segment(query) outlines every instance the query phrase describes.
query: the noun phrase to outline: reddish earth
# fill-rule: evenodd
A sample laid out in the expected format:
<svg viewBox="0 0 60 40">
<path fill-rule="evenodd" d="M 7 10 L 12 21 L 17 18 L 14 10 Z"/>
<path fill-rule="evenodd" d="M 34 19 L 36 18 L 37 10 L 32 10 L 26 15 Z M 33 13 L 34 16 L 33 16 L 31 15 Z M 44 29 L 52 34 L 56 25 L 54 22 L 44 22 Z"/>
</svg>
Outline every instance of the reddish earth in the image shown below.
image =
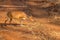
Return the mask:
<svg viewBox="0 0 60 40">
<path fill-rule="evenodd" d="M 1 3 L 1 4 L 5 4 L 7 5 L 3 5 L 0 11 L 0 40 L 60 40 L 60 1 L 59 0 L 57 1 L 42 1 L 42 0 L 38 2 L 39 1 L 34 0 L 36 1 L 32 0 L 34 1 L 31 0 L 27 1 L 21 1 L 21 2 L 18 0 L 19 1 L 14 1 L 14 2 L 11 0 L 6 1 L 5 3 Z M 21 8 L 13 8 L 15 6 L 16 7 L 18 7 L 19 6 Z M 20 6 L 23 5 L 25 7 Z M 13 7 L 11 8 L 8 7 Z M 8 2 L 8 6 L 7 4 Z M 18 6 L 16 5 L 18 4 Z M 38 5 L 39 3 L 39 7 Z M 27 5 L 29 6 L 26 6 Z"/>
</svg>

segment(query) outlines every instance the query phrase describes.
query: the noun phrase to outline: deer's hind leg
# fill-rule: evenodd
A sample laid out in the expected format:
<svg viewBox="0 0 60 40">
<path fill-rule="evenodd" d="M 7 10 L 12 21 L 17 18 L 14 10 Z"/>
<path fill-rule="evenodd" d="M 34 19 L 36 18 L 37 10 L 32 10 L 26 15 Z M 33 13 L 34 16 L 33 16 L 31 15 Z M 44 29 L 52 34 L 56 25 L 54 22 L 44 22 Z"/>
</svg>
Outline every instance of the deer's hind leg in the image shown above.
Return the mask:
<svg viewBox="0 0 60 40">
<path fill-rule="evenodd" d="M 4 23 L 5 25 L 3 26 L 8 26 L 6 25 L 9 19 L 7 18 Z"/>
<path fill-rule="evenodd" d="M 5 20 L 5 25 L 7 22 L 10 23 L 12 22 L 12 18 L 8 18 Z"/>
<path fill-rule="evenodd" d="M 7 23 L 8 19 L 8 17 L 5 21 L 5 25 Z"/>
<path fill-rule="evenodd" d="M 10 24 L 12 22 L 12 18 L 10 18 L 9 21 Z"/>
</svg>

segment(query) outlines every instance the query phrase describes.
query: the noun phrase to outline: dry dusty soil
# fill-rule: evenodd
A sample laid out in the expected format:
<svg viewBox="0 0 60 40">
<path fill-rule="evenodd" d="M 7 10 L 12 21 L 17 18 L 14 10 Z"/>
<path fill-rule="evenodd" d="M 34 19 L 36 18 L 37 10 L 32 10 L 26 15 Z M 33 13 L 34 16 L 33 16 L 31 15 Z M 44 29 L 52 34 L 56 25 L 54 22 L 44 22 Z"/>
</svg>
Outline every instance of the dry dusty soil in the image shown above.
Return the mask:
<svg viewBox="0 0 60 40">
<path fill-rule="evenodd" d="M 60 40 L 60 0 L 46 0 L 48 1 L 44 0 L 37 0 L 39 1 L 35 0 L 36 1 L 32 0 L 24 0 L 26 1 L 22 0 L 16 0 L 18 1 L 14 0 L 16 1 L 12 0 L 14 1 L 10 0 L 4 1 L 1 0 L 0 3 L 1 1 L 0 6 L 1 4 L 0 9 L 0 40 Z M 13 8 L 14 7 L 16 8 Z"/>
</svg>

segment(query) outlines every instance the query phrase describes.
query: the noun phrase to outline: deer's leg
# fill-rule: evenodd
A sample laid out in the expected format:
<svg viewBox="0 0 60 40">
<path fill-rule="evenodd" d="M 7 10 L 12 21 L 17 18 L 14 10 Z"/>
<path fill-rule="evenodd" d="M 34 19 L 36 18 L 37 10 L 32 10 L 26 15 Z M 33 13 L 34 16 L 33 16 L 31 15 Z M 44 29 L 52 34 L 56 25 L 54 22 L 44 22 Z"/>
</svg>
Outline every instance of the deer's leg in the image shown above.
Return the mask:
<svg viewBox="0 0 60 40">
<path fill-rule="evenodd" d="M 5 21 L 5 25 L 9 19 L 7 18 Z"/>
<path fill-rule="evenodd" d="M 10 18 L 9 21 L 10 24 L 12 22 L 12 18 Z"/>
<path fill-rule="evenodd" d="M 6 26 L 6 24 L 9 19 L 7 18 L 4 23 L 4 26 Z"/>
</svg>

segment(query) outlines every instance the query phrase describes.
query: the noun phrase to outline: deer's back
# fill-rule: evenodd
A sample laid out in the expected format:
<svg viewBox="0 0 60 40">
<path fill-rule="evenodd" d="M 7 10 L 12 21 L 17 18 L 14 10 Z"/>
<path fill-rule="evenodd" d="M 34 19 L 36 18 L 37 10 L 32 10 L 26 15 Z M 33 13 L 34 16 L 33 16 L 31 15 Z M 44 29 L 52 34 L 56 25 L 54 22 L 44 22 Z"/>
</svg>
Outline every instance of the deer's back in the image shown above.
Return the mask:
<svg viewBox="0 0 60 40">
<path fill-rule="evenodd" d="M 20 11 L 15 11 L 10 14 L 12 14 L 12 18 L 18 18 L 16 19 L 23 18 L 27 18 L 27 16 L 24 12 Z"/>
</svg>

